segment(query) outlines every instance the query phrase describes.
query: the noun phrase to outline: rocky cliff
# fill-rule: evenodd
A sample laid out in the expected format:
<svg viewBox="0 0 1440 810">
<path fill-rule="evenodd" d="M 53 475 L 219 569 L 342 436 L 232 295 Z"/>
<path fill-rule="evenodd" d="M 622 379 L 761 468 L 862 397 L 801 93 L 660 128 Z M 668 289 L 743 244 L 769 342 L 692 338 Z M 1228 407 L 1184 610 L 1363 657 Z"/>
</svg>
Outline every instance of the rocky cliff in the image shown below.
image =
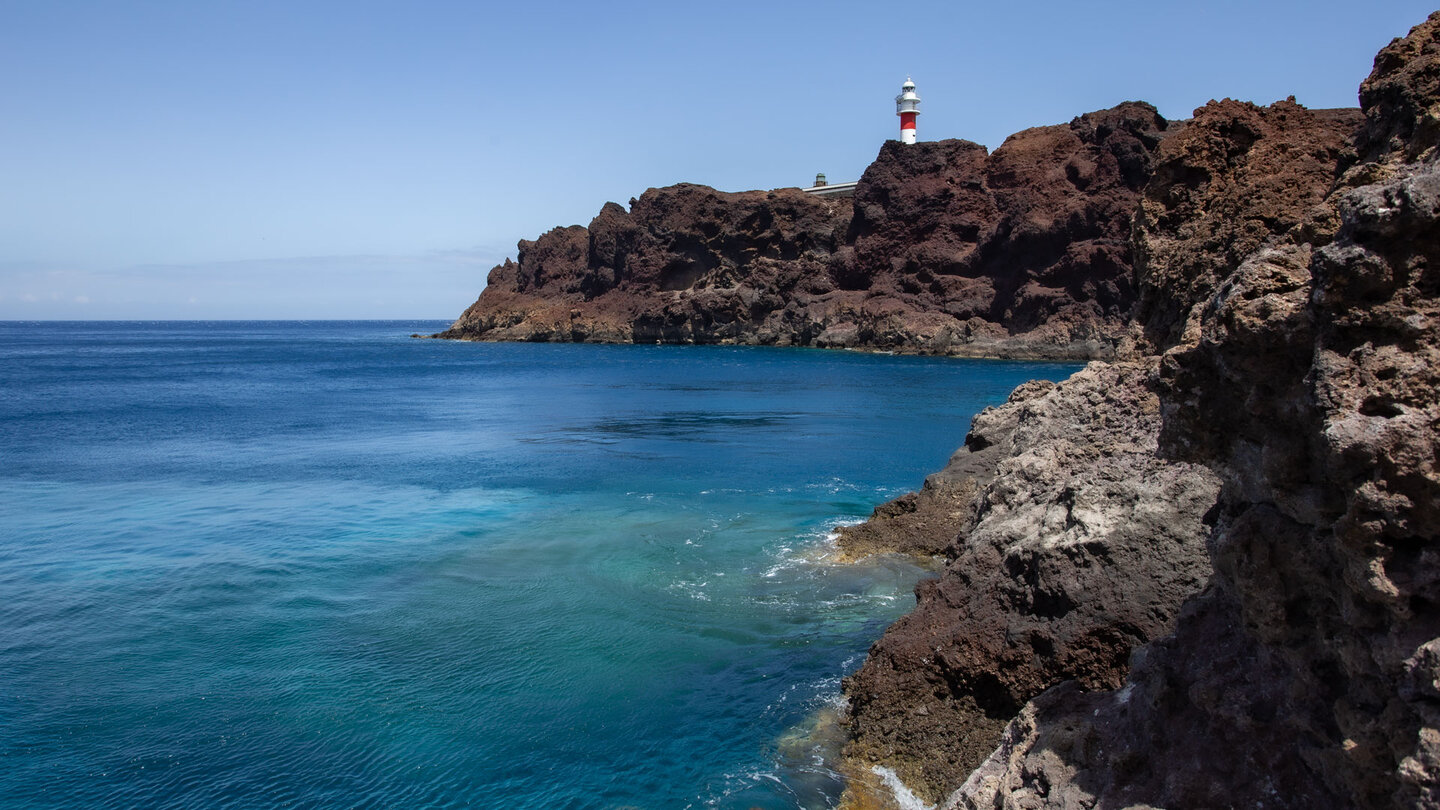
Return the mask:
<svg viewBox="0 0 1440 810">
<path fill-rule="evenodd" d="M 921 583 L 916 610 L 892 626 L 872 648 L 863 668 L 846 682 L 854 739 L 846 755 L 864 766 L 886 765 L 919 794 L 935 800 L 952 790 L 993 750 L 1005 725 L 1029 699 L 1062 680 L 1077 679 L 1090 690 L 1120 687 L 1132 649 L 1171 630 L 1182 601 L 1202 588 L 1211 573 L 1202 538 L 1219 489 L 1218 479 L 1202 466 L 1165 462 L 1156 455 L 1161 416 L 1159 398 L 1148 388 L 1156 362 L 1095 363 L 1059 385 L 1032 384 L 1019 388 L 1006 404 L 979 414 L 951 470 L 989 456 L 988 482 L 972 501 L 974 509 L 944 551 L 950 559 L 941 578 Z"/>
<path fill-rule="evenodd" d="M 884 146 L 850 200 L 814 199 L 793 190 L 725 194 L 693 185 L 647 191 L 627 209 L 610 203 L 589 226 L 553 230 L 492 272 L 489 288 L 444 336 L 478 339 L 716 342 L 851 347 L 997 356 L 1102 358 L 1066 382 L 1022 385 L 1005 404 L 977 416 L 965 446 L 917 492 L 880 507 L 868 523 L 842 531 L 841 551 L 854 557 L 889 550 L 945 556 L 942 576 L 917 587 L 917 610 L 888 630 L 844 688 L 850 702 L 849 805 L 884 805 L 890 791 L 871 769 L 888 768 L 924 799 L 950 808 L 1119 807 L 1440 807 L 1440 305 L 1440 12 L 1379 53 L 1356 110 L 1310 111 L 1287 99 L 1266 107 L 1230 100 L 1211 102 L 1177 125 L 1134 103 L 1015 135 L 992 154 L 964 141 Z"/>
<path fill-rule="evenodd" d="M 1149 104 L 1127 103 L 1062 124 L 1015 134 L 992 155 L 975 143 L 952 140 L 905 145 L 888 141 L 858 183 L 853 199 L 812 197 L 795 189 L 732 193 L 686 184 L 647 191 L 628 208 L 609 202 L 587 227 L 560 228 L 519 245 L 518 258 L 493 269 L 481 297 L 440 337 L 489 340 L 709 343 L 844 347 L 983 356 L 1077 358 L 1112 356 L 1137 300 L 1129 236 L 1133 211 L 1168 125 Z"/>
<path fill-rule="evenodd" d="M 1136 337 L 1130 360 L 1092 367 L 1042 395 L 1021 391 L 1008 405 L 977 418 L 968 447 L 999 456 L 994 466 L 970 464 L 974 495 L 963 505 L 948 504 L 951 559 L 939 581 L 920 587 L 917 611 L 890 630 L 846 689 L 852 701 L 855 762 L 890 766 L 917 791 L 949 808 L 1118 807 L 1440 807 L 1440 468 L 1440 340 L 1440 122 L 1440 17 L 1439 13 L 1381 52 L 1360 93 L 1363 114 L 1306 111 L 1289 101 L 1262 108 L 1226 100 L 1209 104 L 1158 149 L 1135 217 Z M 884 525 L 925 511 L 924 491 L 905 508 L 882 508 L 862 535 L 871 549 L 883 545 Z M 1024 421 L 1042 408 L 1040 437 L 1026 438 Z M 1109 626 L 1111 646 L 1086 641 Z M 997 443 L 995 422 L 1017 425 Z M 1133 619 L 1140 606 L 1150 606 L 1147 626 Z"/>
</svg>

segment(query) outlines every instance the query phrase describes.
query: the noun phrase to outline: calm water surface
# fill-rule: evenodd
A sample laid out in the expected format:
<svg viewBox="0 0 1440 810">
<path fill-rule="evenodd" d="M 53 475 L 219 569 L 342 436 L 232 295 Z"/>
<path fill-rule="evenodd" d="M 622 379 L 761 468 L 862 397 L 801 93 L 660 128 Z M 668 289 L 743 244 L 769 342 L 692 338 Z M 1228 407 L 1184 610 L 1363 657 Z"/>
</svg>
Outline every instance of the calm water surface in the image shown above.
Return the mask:
<svg viewBox="0 0 1440 810">
<path fill-rule="evenodd" d="M 210 807 L 806 808 L 831 806 L 838 786 L 814 740 L 793 731 L 829 703 L 884 626 L 910 608 L 918 567 L 891 559 L 844 567 L 826 561 L 829 531 L 919 483 L 962 442 L 970 415 L 1028 378 L 1064 378 L 1075 367 L 747 348 L 470 344 L 408 339 L 442 322 L 0 323 L 0 793 L 7 808 Z"/>
</svg>

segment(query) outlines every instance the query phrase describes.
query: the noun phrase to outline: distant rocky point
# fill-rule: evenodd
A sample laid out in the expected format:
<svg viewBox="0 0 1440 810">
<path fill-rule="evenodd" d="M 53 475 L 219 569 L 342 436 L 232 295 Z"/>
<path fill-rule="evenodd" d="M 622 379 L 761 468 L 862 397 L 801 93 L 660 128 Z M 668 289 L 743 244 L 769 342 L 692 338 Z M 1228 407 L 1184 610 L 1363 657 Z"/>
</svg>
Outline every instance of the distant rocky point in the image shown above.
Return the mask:
<svg viewBox="0 0 1440 810">
<path fill-rule="evenodd" d="M 1131 220 L 1161 140 L 1174 129 L 1148 104 L 1128 103 L 1060 125 L 1021 131 L 990 155 L 981 145 L 959 140 L 884 145 L 850 198 L 812 196 L 795 189 L 726 193 L 690 183 L 647 191 L 628 209 L 609 202 L 588 227 L 556 228 L 536 240 L 519 242 L 518 258 L 494 268 L 478 301 L 439 337 L 480 340 L 732 344 L 853 348 L 970 356 L 1084 359 L 1113 356 L 1137 300 L 1130 240 Z"/>
</svg>

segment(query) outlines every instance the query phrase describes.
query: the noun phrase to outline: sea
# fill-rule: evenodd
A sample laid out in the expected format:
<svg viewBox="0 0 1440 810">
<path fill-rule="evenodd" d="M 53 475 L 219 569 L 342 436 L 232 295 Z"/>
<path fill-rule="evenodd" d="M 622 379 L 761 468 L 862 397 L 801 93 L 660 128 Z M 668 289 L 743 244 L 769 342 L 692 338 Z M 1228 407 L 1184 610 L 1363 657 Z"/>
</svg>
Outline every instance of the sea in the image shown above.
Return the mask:
<svg viewBox="0 0 1440 810">
<path fill-rule="evenodd" d="M 846 565 L 834 559 L 834 530 L 921 483 L 963 442 L 970 416 L 1030 378 L 1064 379 L 1076 366 L 770 348 L 465 343 L 411 338 L 445 328 L 445 321 L 275 322 L 0 322 L 0 803 L 9 808 L 765 808 L 832 808 L 842 787 L 834 763 L 841 684 L 888 624 L 909 610 L 926 565 L 889 556 Z"/>
</svg>

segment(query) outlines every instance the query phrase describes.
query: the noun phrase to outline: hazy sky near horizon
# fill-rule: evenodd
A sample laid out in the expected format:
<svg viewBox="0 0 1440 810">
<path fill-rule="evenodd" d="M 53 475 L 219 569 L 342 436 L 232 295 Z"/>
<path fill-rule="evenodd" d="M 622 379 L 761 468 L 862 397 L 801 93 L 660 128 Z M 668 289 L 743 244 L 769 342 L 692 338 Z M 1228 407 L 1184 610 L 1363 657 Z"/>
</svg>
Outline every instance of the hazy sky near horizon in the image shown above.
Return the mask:
<svg viewBox="0 0 1440 810">
<path fill-rule="evenodd" d="M 454 318 L 477 296 L 489 268 L 550 227 L 588 222 L 608 199 L 624 204 L 650 187 L 697 181 L 726 191 L 805 185 L 821 170 L 833 181 L 856 179 L 897 127 L 893 99 L 908 74 L 922 96 L 919 139 L 968 138 L 995 149 L 1008 134 L 1132 100 L 1150 101 L 1168 118 L 1184 118 L 1211 98 L 1230 97 L 1265 104 L 1291 95 L 1310 108 L 1352 106 L 1377 50 L 1424 19 L 1434 6 L 1408 0 L 1211 2 L 816 2 L 406 2 L 0 0 L 0 319 L 99 318 Z"/>
</svg>

